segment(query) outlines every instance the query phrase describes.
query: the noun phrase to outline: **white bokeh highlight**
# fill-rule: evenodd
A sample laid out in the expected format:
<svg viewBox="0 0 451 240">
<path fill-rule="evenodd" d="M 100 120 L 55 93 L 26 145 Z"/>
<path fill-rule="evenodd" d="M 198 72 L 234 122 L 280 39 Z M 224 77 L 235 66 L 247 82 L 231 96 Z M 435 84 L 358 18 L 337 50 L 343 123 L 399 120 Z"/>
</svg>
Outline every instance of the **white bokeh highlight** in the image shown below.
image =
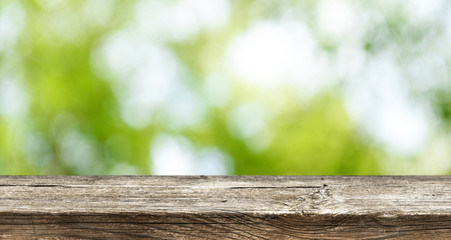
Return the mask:
<svg viewBox="0 0 451 240">
<path fill-rule="evenodd" d="M 29 104 L 29 97 L 26 89 L 24 85 L 18 80 L 14 78 L 0 77 L 0 115 L 13 122 L 19 120 L 23 120 L 26 116 L 28 112 Z"/>
<path fill-rule="evenodd" d="M 229 0 L 188 0 L 162 1 L 142 0 L 135 6 L 136 25 L 140 32 L 154 39 L 165 40 L 183 41 L 193 38 L 200 32 L 206 30 L 213 30 L 225 25 L 229 21 L 230 7 Z"/>
<path fill-rule="evenodd" d="M 316 43 L 307 26 L 300 22 L 288 21 L 265 21 L 259 22 L 252 26 L 245 32 L 234 39 L 228 47 L 225 63 L 230 71 L 234 75 L 244 83 L 259 87 L 265 89 L 270 89 L 289 84 L 295 86 L 300 89 L 302 93 L 310 95 L 322 87 L 324 83 L 320 77 L 321 72 L 322 62 L 317 53 L 317 48 Z"/>
<path fill-rule="evenodd" d="M 317 17 L 317 23 L 318 27 L 322 33 L 329 37 L 337 38 L 341 38 L 348 37 L 347 34 L 356 34 L 356 30 L 355 28 L 358 21 L 357 13 L 350 3 L 346 0 L 322 0 L 319 4 L 316 11 Z"/>
<path fill-rule="evenodd" d="M 347 88 L 343 95 L 346 106 L 352 118 L 368 133 L 377 141 L 381 143 L 388 150 L 398 154 L 414 155 L 420 153 L 431 136 L 433 125 L 431 112 L 424 106 L 415 103 L 408 94 L 407 89 L 404 84 L 406 80 L 402 78 L 399 65 L 394 60 L 392 54 L 387 54 L 372 59 L 367 66 L 366 71 L 355 79 Z"/>
<path fill-rule="evenodd" d="M 216 148 L 206 148 L 197 150 L 189 140 L 181 136 L 166 134 L 160 134 L 154 138 L 153 142 L 150 149 L 150 163 L 153 175 L 197 175 L 201 174 L 210 175 L 223 175 L 230 172 L 230 158 Z"/>
<path fill-rule="evenodd" d="M 25 10 L 22 6 L 19 1 L 14 1 L 0 8 L 0 53 L 13 49 L 13 46 L 17 44 L 19 39 L 20 34 L 23 32 L 25 26 L 26 20 L 26 14 Z"/>
</svg>

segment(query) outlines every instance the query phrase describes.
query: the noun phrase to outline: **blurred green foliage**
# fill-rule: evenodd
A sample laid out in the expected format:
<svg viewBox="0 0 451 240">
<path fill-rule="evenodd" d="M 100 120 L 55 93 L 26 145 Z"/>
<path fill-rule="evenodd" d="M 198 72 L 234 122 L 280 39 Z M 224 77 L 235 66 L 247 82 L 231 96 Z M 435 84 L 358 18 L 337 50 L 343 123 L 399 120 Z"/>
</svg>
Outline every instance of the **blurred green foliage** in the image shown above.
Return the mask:
<svg viewBox="0 0 451 240">
<path fill-rule="evenodd" d="M 188 147 L 181 147 L 182 156 L 192 154 L 194 162 L 199 161 L 196 154 L 206 149 L 216 149 L 231 162 L 224 173 L 231 174 L 356 174 L 414 173 L 418 156 L 393 154 L 370 136 L 350 117 L 343 100 L 346 78 L 333 73 L 328 78 L 338 79 L 311 96 L 299 96 L 299 92 L 289 86 L 267 89 L 252 85 L 227 70 L 223 65 L 230 43 L 260 21 L 291 18 L 308 26 L 321 51 L 329 58 L 337 57 L 341 45 L 351 41 L 368 59 L 385 51 L 392 51 L 400 63 L 419 57 L 432 50 L 420 51 L 425 41 L 433 43 L 438 23 L 425 21 L 420 24 L 408 18 L 401 3 L 393 8 L 383 8 L 378 1 L 363 2 L 349 1 L 350 6 L 366 9 L 368 16 L 383 19 L 364 29 L 363 37 L 356 40 L 324 34 L 319 28 L 314 13 L 321 1 L 230 1 L 230 12 L 226 22 L 214 27 L 205 27 L 187 37 L 168 37 L 157 31 L 154 36 L 147 36 L 135 21 L 138 10 L 153 1 L 123 1 L 118 0 L 96 1 L 61 0 L 57 1 L 29 0 L 25 1 L 2 0 L 0 6 L 0 32 L 18 32 L 16 37 L 0 38 L 0 82 L 13 81 L 23 93 L 20 97 L 3 98 L 5 110 L 13 103 L 8 101 L 24 101 L 14 110 L 0 112 L 0 174 L 143 174 L 162 173 L 153 171 L 156 155 L 152 149 L 160 135 L 175 136 L 188 140 Z M 115 36 L 132 39 L 132 46 L 155 41 L 175 59 L 180 73 L 180 85 L 170 85 L 169 89 L 183 89 L 169 94 L 170 104 L 159 102 L 157 108 L 148 103 L 134 115 L 129 113 L 135 106 L 126 102 L 128 94 L 134 90 L 127 84 L 138 70 L 129 70 L 123 74 L 117 69 L 108 65 L 108 59 L 102 59 L 102 50 Z M 416 88 L 414 76 L 405 80 L 406 89 L 421 101 L 431 104 L 437 119 L 442 119 L 445 125 L 450 123 L 451 107 L 448 89 L 436 84 L 432 94 L 422 92 Z M 217 97 L 227 90 L 229 95 L 222 103 L 215 104 L 206 89 L 207 80 L 217 72 L 228 83 L 213 81 L 213 87 L 217 84 Z M 191 99 L 199 99 L 200 120 L 189 124 L 184 104 L 188 104 Z M 128 64 L 126 56 L 144 54 L 139 47 L 126 47 L 122 63 Z M 159 59 L 162 72 L 173 72 L 172 63 Z M 177 4 L 181 1 L 154 1 L 155 6 Z M 139 114 L 144 114 L 144 123 L 132 124 Z M 149 90 L 150 95 L 160 91 L 157 84 L 157 89 Z M 178 97 L 183 98 L 174 105 L 171 101 Z M 174 13 L 160 12 L 163 16 Z M 255 119 L 260 113 L 263 120 Z M 449 83 L 448 74 L 444 82 Z"/>
</svg>

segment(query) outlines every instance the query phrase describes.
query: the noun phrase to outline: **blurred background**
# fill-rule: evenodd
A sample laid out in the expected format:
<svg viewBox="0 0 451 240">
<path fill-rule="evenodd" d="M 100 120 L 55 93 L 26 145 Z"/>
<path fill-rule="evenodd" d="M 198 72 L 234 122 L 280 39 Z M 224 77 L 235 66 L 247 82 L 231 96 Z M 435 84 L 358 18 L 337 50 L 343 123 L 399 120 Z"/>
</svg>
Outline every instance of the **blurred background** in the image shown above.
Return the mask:
<svg viewBox="0 0 451 240">
<path fill-rule="evenodd" d="M 352 0 L 85 0 L 0 0 L 0 174 L 306 174 L 451 174 L 451 1 L 399 0 L 360 1 Z"/>
</svg>

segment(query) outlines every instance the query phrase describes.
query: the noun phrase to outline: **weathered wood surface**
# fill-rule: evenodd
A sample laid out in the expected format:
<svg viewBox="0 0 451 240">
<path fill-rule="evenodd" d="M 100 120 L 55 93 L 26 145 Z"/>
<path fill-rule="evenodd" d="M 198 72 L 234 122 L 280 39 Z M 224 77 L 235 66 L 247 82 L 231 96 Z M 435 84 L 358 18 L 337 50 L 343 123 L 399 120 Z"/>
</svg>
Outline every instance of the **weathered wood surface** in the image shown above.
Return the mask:
<svg viewBox="0 0 451 240">
<path fill-rule="evenodd" d="M 451 177 L 441 176 L 417 177 L 390 176 L 246 176 L 210 177 L 202 176 L 171 177 L 141 176 L 1 176 L 0 181 L 0 239 L 158 239 L 392 239 L 451 239 Z"/>
</svg>

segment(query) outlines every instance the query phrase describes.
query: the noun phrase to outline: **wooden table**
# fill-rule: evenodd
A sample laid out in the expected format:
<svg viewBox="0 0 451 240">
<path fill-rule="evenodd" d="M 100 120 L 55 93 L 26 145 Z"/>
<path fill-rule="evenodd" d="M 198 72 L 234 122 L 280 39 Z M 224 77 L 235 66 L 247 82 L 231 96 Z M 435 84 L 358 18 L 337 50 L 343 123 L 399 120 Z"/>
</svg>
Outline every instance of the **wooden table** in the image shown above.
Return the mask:
<svg viewBox="0 0 451 240">
<path fill-rule="evenodd" d="M 155 239 L 392 239 L 451 239 L 451 177 L 444 176 L 216 176 L 30 176 L 0 176 L 0 239 Z"/>
</svg>

